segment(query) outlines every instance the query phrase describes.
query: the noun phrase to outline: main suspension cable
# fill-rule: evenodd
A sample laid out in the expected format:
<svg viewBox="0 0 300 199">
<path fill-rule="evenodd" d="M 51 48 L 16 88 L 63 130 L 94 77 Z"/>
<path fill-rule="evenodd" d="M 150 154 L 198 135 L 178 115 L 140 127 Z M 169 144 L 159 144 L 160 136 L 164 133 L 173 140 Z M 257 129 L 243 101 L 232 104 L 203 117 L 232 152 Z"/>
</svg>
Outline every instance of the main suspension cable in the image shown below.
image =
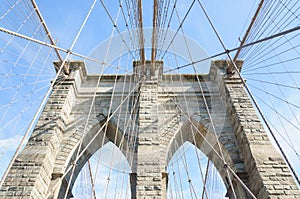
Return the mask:
<svg viewBox="0 0 300 199">
<path fill-rule="evenodd" d="M 266 119 L 254 97 L 248 86 L 240 73 L 236 64 L 233 60 L 231 56 L 227 50 L 220 36 L 216 30 L 212 22 L 207 14 L 207 13 L 201 3 L 200 0 L 198 0 L 199 4 L 200 4 L 202 9 L 206 16 L 218 39 L 226 53 L 230 61 L 243 84 L 246 90 L 254 104 L 260 115 L 266 125 L 276 144 L 284 158 L 290 169 L 296 180 L 299 186 L 300 184 L 300 179 L 299 179 L 297 174 L 294 169 L 287 157 L 281 146 L 276 137 L 273 131 L 269 125 Z M 292 29 L 300 29 L 300 26 L 297 27 Z M 278 35 L 283 35 L 283 33 L 279 33 Z"/>
</svg>

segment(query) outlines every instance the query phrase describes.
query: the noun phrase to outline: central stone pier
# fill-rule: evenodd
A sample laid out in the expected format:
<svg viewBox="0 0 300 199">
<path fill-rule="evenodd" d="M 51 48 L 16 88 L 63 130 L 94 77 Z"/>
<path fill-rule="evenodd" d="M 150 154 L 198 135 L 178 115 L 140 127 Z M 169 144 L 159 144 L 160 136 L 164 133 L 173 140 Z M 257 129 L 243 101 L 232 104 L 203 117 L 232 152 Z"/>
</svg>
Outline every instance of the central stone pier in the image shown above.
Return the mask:
<svg viewBox="0 0 300 199">
<path fill-rule="evenodd" d="M 143 65 L 138 61 L 133 62 L 133 74 L 124 74 L 87 75 L 84 61 L 68 61 L 70 74 L 54 86 L 51 94 L 43 110 L 31 136 L 23 150 L 16 158 L 0 190 L 0 199 L 57 199 L 72 198 L 72 189 L 77 177 L 81 170 L 94 153 L 109 142 L 113 143 L 124 155 L 130 166 L 131 199 L 167 199 L 168 174 L 166 169 L 178 149 L 186 142 L 190 142 L 205 154 L 218 171 L 227 189 L 227 197 L 234 199 L 234 192 L 238 199 L 251 198 L 240 182 L 244 183 L 258 199 L 295 199 L 300 198 L 300 192 L 286 163 L 274 147 L 268 137 L 244 88 L 244 84 L 236 74 L 228 76 L 227 72 L 228 65 L 226 60 L 212 61 L 210 70 L 208 74 L 163 74 L 163 61 L 152 63 L 148 61 Z M 241 68 L 243 61 L 236 61 L 237 65 Z M 234 173 L 228 172 L 228 166 Z M 219 158 L 222 151 L 223 157 Z M 59 66 L 59 62 L 54 63 Z"/>
<path fill-rule="evenodd" d="M 131 174 L 132 192 L 132 198 L 166 198 L 167 180 L 167 176 L 165 172 L 165 168 L 161 166 L 160 148 L 159 127 L 159 122 L 160 118 L 159 113 L 159 106 L 158 93 L 159 83 L 162 79 L 162 75 L 163 63 L 158 61 L 152 64 L 147 60 L 145 65 L 141 65 L 140 62 L 134 62 L 134 71 L 136 75 L 136 78 L 139 78 L 140 84 L 138 100 L 138 136 L 137 140 L 135 160 L 133 164 L 134 173 Z"/>
</svg>

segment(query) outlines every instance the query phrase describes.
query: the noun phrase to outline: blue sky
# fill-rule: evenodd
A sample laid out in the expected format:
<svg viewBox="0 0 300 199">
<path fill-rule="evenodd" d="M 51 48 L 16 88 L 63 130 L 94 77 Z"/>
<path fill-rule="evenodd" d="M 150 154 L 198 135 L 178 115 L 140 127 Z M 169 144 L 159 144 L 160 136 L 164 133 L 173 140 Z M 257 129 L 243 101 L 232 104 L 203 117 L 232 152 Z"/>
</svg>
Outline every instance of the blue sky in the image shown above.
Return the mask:
<svg viewBox="0 0 300 199">
<path fill-rule="evenodd" d="M 22 134 L 26 129 L 26 124 L 28 124 L 41 100 L 41 96 L 45 93 L 50 80 L 55 75 L 51 64 L 52 60 L 57 59 L 53 53 L 48 57 L 46 52 L 50 49 L 43 49 L 34 65 L 28 71 L 26 67 L 18 66 L 22 64 L 29 66 L 33 56 L 39 50 L 39 45 L 31 44 L 22 57 L 18 65 L 14 68 L 8 69 L 4 61 L 10 60 L 15 63 L 18 55 L 22 54 L 25 43 L 20 39 L 15 38 L 11 44 L 7 47 L 9 53 L 1 53 L 1 57 L 0 70 L 1 74 L 22 74 L 26 73 L 37 74 L 43 74 L 43 77 L 25 77 L 18 75 L 7 78 L 3 75 L 0 78 L 6 83 L 2 85 L 1 96 L 7 96 L 1 99 L 2 114 L 1 116 L 0 153 L 3 153 L 2 159 L 5 165 Z M 248 82 L 250 85 L 258 85 L 259 88 L 252 87 L 255 95 L 265 100 L 265 103 L 258 100 L 266 115 L 279 132 L 285 132 L 283 126 L 286 126 L 288 132 L 294 132 L 290 134 L 291 140 L 299 140 L 299 131 L 295 130 L 294 126 L 290 125 L 284 120 L 281 126 L 281 121 L 276 114 L 269 109 L 268 105 L 272 104 L 281 113 L 287 116 L 294 124 L 298 125 L 297 120 L 300 119 L 300 110 L 266 94 L 266 90 L 281 97 L 283 92 L 286 99 L 289 103 L 298 104 L 299 98 L 298 90 L 286 88 L 279 89 L 266 84 L 260 85 L 250 79 L 260 79 L 277 83 L 285 83 L 290 85 L 299 84 L 299 78 L 296 74 L 280 77 L 283 81 L 276 75 L 253 74 L 250 72 L 245 71 L 245 77 L 249 78 Z M 254 11 L 258 4 L 258 0 L 254 1 L 248 0 L 228 0 L 224 1 L 216 0 L 203 0 L 203 4 L 207 10 L 215 26 L 228 49 L 230 49 L 238 46 L 239 38 L 242 38 L 245 30 L 249 23 Z M 58 0 L 46 1 L 36 0 L 51 33 L 59 46 L 68 50 L 92 2 L 91 0 L 82 1 L 78 0 Z M 108 39 L 112 33 L 113 26 L 99 1 L 98 1 L 94 10 L 73 50 L 84 55 L 89 55 L 97 45 Z M 223 51 L 222 47 L 217 39 L 199 7 L 198 3 L 196 2 L 183 26 L 186 35 L 188 36 L 210 55 L 214 55 Z M 148 0 L 144 0 L 143 4 L 144 12 L 144 27 L 148 27 L 152 26 L 152 1 Z M 191 2 L 190 0 L 178 0 L 177 10 L 181 19 L 186 12 Z M 118 0 L 105 1 L 105 3 L 114 20 L 118 12 Z M 267 64 L 274 62 L 279 59 L 283 60 L 296 57 L 297 53 L 293 51 L 288 54 L 281 55 L 263 62 Z M 117 25 L 121 32 L 126 30 L 122 17 L 119 17 Z M 0 42 L 2 48 L 9 39 L 8 36 L 2 33 Z M 179 24 L 174 14 L 171 29 L 176 31 Z M 7 28 L 16 30 L 14 23 L 8 20 Z M 279 51 L 288 48 L 287 44 L 280 46 L 272 51 Z M 33 35 L 33 30 L 29 31 L 26 28 L 20 29 L 29 36 Z M 290 156 L 296 166 L 300 163 L 295 155 Z M 27 91 L 21 88 L 30 85 L 31 91 L 35 91 L 28 95 Z M 47 62 L 43 68 L 38 67 L 47 56 Z M 246 57 L 249 64 L 244 67 L 250 67 L 251 57 Z M 15 85 L 22 85 L 13 89 L 4 89 Z M 286 151 L 292 154 L 286 144 L 283 144 Z M 283 70 L 286 66 L 276 67 L 276 70 Z M 1 26 L 6 27 L 6 23 L 1 23 Z M 300 167 L 295 167 L 300 174 Z M 23 19 L 17 18 L 16 21 L 20 22 Z M 251 70 L 262 72 L 255 68 Z M 271 72 L 273 68 L 269 70 L 263 72 Z M 151 57 L 148 51 L 147 58 Z M 72 59 L 81 59 L 73 56 Z M 292 66 L 299 62 L 293 62 Z M 13 119 L 14 123 L 8 123 Z M 41 35 L 38 39 L 43 40 Z M 21 117 L 16 117 L 19 113 Z M 36 26 L 32 25 L 28 28 Z M 113 33 L 116 35 L 117 31 Z M 264 89 L 263 91 L 258 88 Z"/>
<path fill-rule="evenodd" d="M 57 43 L 66 48 L 69 47 L 75 34 L 79 27 L 92 1 L 51 1 L 41 2 L 37 1 L 37 2 L 53 36 L 59 40 Z M 203 2 L 207 9 L 207 12 L 210 13 L 217 29 L 224 40 L 225 43 L 228 48 L 236 47 L 238 40 L 243 34 L 241 34 L 244 26 L 249 22 L 249 12 L 253 5 L 253 1 L 243 0 L 244 1 L 229 0 L 223 3 L 217 0 Z M 77 44 L 74 51 L 87 54 L 99 43 L 106 39 L 111 35 L 112 25 L 100 4 L 98 3 Z M 185 31 L 187 31 L 187 35 L 194 39 L 207 50 L 209 54 L 223 51 L 212 31 L 200 10 L 199 6 L 196 2 L 184 26 Z M 148 27 L 152 26 L 152 1 L 144 1 L 144 27 Z M 186 11 L 191 2 L 187 0 L 178 1 L 177 9 L 181 17 Z M 116 6 L 117 2 L 116 0 L 105 1 L 107 6 L 112 14 L 112 16 L 116 16 L 118 7 Z M 177 30 L 178 24 L 176 17 L 174 16 L 173 30 Z M 120 25 L 122 28 L 122 21 Z M 122 30 L 124 30 L 124 24 Z"/>
</svg>

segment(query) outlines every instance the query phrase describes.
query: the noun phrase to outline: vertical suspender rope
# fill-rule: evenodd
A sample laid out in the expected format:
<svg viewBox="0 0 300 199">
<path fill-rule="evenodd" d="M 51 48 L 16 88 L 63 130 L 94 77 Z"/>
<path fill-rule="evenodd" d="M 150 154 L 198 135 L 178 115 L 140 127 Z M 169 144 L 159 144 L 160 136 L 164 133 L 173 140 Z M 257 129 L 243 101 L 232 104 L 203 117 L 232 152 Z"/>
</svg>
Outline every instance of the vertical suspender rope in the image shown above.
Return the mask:
<svg viewBox="0 0 300 199">
<path fill-rule="evenodd" d="M 110 113 L 112 109 L 112 105 L 114 100 L 115 95 L 114 97 L 116 91 L 117 81 L 118 80 L 117 75 L 119 71 L 118 69 L 118 71 L 115 78 L 114 82 L 111 96 L 110 100 L 110 104 L 109 108 L 108 113 Z M 110 182 L 110 176 L 112 168 L 112 164 L 113 158 L 112 158 L 111 158 L 111 162 L 109 168 L 109 174 L 107 180 L 105 191 L 104 190 L 103 195 L 105 195 L 105 198 L 107 198 L 108 189 Z M 104 132 L 104 136 L 102 137 L 106 138 L 105 137 L 107 133 L 108 125 L 105 125 Z M 105 144 L 105 139 L 102 139 L 101 147 L 103 147 Z M 100 149 L 99 158 L 99 159 L 100 160 L 102 153 L 101 153 L 102 151 Z M 93 101 L 91 104 L 91 109 L 93 105 Z M 119 13 L 118 11 L 117 18 L 119 17 Z M 99 162 L 98 160 L 97 169 L 99 165 Z M 122 51 L 123 46 L 122 44 L 121 51 Z M 107 124 L 109 122 L 108 118 L 107 120 Z M 114 152 L 115 149 L 113 147 L 113 152 Z M 97 174 L 98 173 L 95 173 L 95 178 Z M 113 33 L 112 32 L 111 39 L 113 35 Z M 117 132 L 118 128 L 118 126 L 116 129 Z M 96 92 L 94 96 L 95 98 L 96 94 Z M 98 88 L 98 83 L 97 86 L 96 88 Z M 120 64 L 119 62 L 118 66 Z M 112 157 L 113 157 L 113 155 L 112 153 Z M 115 139 L 114 142 L 115 144 Z M 123 95 L 123 93 L 121 94 Z M 123 96 L 121 97 L 123 98 Z M 121 107 L 120 109 L 122 109 Z M 88 122 L 87 120 L 86 122 Z M 108 54 L 108 51 L 107 52 Z M 99 78 L 100 80 L 100 77 Z M 99 83 L 100 85 L 100 82 Z"/>
<path fill-rule="evenodd" d="M 226 53 L 233 67 L 244 86 L 246 90 L 254 104 L 269 131 L 272 136 L 282 155 L 284 159 L 288 165 L 290 169 L 298 184 L 299 186 L 300 184 L 300 180 L 298 176 L 283 150 L 276 137 L 268 122 L 259 106 L 254 97 L 248 86 L 240 73 L 236 64 L 227 50 L 220 36 L 216 30 L 213 24 L 203 6 L 200 1 L 201 0 L 198 0 L 199 4 L 206 16 L 206 17 L 214 31 Z"/>
<path fill-rule="evenodd" d="M 63 66 L 68 58 L 70 54 L 69 52 L 66 57 L 62 63 L 55 77 L 52 82 L 43 99 L 39 107 L 30 124 L 19 145 L 17 149 L 14 154 L 13 158 L 11 159 L 10 163 L 3 176 L 2 177 L 0 184 L 0 187 L 2 187 L 5 178 L 7 177 L 8 173 L 16 159 L 17 155 L 18 155 L 30 132 L 31 132 L 34 125 L 38 119 L 39 115 L 40 114 L 48 99 L 57 80 L 60 75 L 61 71 L 62 73 Z"/>
<path fill-rule="evenodd" d="M 108 123 L 108 122 L 116 113 L 121 107 L 124 103 L 129 97 L 129 96 L 137 90 L 138 86 L 135 86 L 134 88 L 130 90 L 129 94 L 124 98 L 116 108 L 114 112 L 113 111 L 111 115 L 109 115 L 105 123 L 100 128 L 97 132 L 91 139 L 88 143 L 82 150 L 78 155 L 74 161 L 75 162 L 77 162 L 81 157 L 85 153 L 92 143 L 97 137 L 99 134 L 105 127 Z M 52 193 L 53 193 L 59 184 L 62 180 L 71 170 L 74 166 L 75 165 L 70 165 L 65 171 L 60 180 L 55 183 L 52 188 L 47 195 L 46 198 L 49 198 L 51 194 Z M 78 143 L 75 147 L 75 148 L 79 146 L 80 143 Z M 81 138 L 81 143 L 83 139 L 84 138 Z"/>
<path fill-rule="evenodd" d="M 242 185 L 249 193 L 252 197 L 252 198 L 256 198 L 246 185 L 239 179 L 238 179 L 239 181 Z M 221 156 L 220 155 L 221 161 L 222 159 L 225 163 L 225 167 L 226 165 L 225 169 L 227 170 L 228 165 L 227 165 L 223 156 L 222 150 L 221 152 L 220 150 Z M 209 116 L 212 123 L 213 125 L 212 119 L 210 115 L 210 114 L 209 110 L 207 109 L 208 113 Z M 203 96 L 204 100 L 205 104 L 206 104 L 206 108 L 209 108 L 207 106 L 207 105 L 206 101 L 205 96 Z M 203 92 L 202 87 L 203 86 L 199 85 L 201 90 L 201 92 Z M 233 186 L 230 179 L 230 183 L 230 184 L 232 188 L 233 189 Z M 219 141 L 217 137 L 216 138 L 219 146 Z M 214 133 L 215 135 L 215 129 L 213 124 Z M 235 192 L 234 194 L 234 189 L 233 192 L 233 193 L 236 198 Z M 194 66 L 195 73 L 196 75 L 196 70 Z M 192 120 L 188 117 L 188 118 L 190 121 Z M 229 174 L 228 174 L 228 170 L 227 173 L 229 177 L 230 178 Z M 199 131 L 200 135 L 202 134 Z M 198 81 L 199 83 L 199 80 L 197 77 Z M 203 93 L 201 94 L 203 95 Z M 184 32 L 183 33 L 184 35 Z M 188 49 L 189 51 L 189 48 Z M 191 123 L 192 125 L 192 122 Z"/>
<path fill-rule="evenodd" d="M 28 128 L 18 146 L 7 168 L 3 175 L 0 184 L 0 186 L 1 188 L 7 176 L 21 149 L 33 127 L 38 119 L 38 118 L 50 95 L 55 84 L 63 69 L 63 67 L 65 64 L 70 54 L 69 52 L 66 57 L 63 61 L 55 77 L 45 95 L 39 107 L 30 124 Z"/>
<path fill-rule="evenodd" d="M 201 175 L 201 179 L 203 184 L 203 194 L 205 193 L 206 197 L 208 197 L 207 195 L 205 179 L 203 178 L 203 174 L 201 166 L 201 163 L 197 149 L 195 147 L 195 150 L 199 167 Z M 184 39 L 186 46 L 187 47 L 191 63 L 192 62 L 193 62 L 189 46 L 188 45 L 186 40 L 186 36 L 184 31 L 182 27 L 181 28 L 181 29 Z M 191 128 L 192 132 L 193 139 L 196 145 L 195 137 L 194 133 L 193 128 Z M 175 9 L 178 20 L 180 20 L 179 16 L 178 11 L 179 10 Z M 175 55 L 176 63 L 177 67 L 179 66 L 176 54 Z M 186 99 L 185 93 L 183 92 L 185 100 L 186 106 L 188 106 Z M 189 118 L 192 119 L 188 111 Z M 182 79 L 180 75 L 181 84 L 182 83 Z M 175 51 L 173 43 L 172 46 Z M 195 70 L 195 75 L 197 75 L 196 71 Z M 197 79 L 199 80 L 198 77 Z M 204 95 L 203 98 L 205 97 Z M 203 197 L 203 195 L 201 196 Z"/>
<path fill-rule="evenodd" d="M 225 165 L 227 165 L 227 163 L 225 159 L 224 155 L 222 151 L 220 142 L 217 135 L 215 125 L 212 119 L 211 115 L 206 98 L 204 92 L 202 85 L 198 76 L 197 74 L 196 77 L 200 89 L 201 95 L 203 99 L 204 105 L 205 103 L 205 108 L 212 126 L 213 132 L 214 135 L 218 145 L 219 151 L 220 149 L 220 154 L 222 158 L 224 166 Z M 225 166 L 225 171 L 227 176 L 229 180 L 229 184 L 232 190 L 233 195 L 235 199 L 237 199 L 237 198 L 234 187 L 233 188 L 232 180 L 227 168 Z M 189 56 L 192 62 L 193 62 L 189 46 L 188 45 L 186 39 L 185 34 L 182 27 L 180 27 L 181 30 L 184 36 L 184 40 L 187 48 L 188 50 Z M 196 69 L 194 65 L 192 65 L 195 73 L 196 75 L 197 73 Z M 179 17 L 177 13 L 178 19 Z"/>
<path fill-rule="evenodd" d="M 63 70 L 64 66 L 66 63 L 71 53 L 71 51 L 75 45 L 82 30 L 86 22 L 86 20 L 85 20 L 77 34 L 71 46 L 69 51 L 68 51 L 66 56 L 58 70 L 55 77 L 45 95 L 39 107 L 30 124 L 21 141 L 16 151 L 15 152 L 13 157 L 10 162 L 8 167 L 3 175 L 0 184 L 0 186 L 1 188 L 10 170 L 18 155 L 30 132 L 31 132 L 34 125 L 38 119 L 39 116 L 48 99 L 57 80 Z"/>
<path fill-rule="evenodd" d="M 182 85 L 181 91 L 183 94 L 184 99 L 185 107 L 187 110 L 191 107 L 188 106 L 187 100 L 187 96 L 186 96 L 184 91 L 183 90 L 184 85 L 183 84 L 182 76 L 180 74 L 179 78 L 181 82 L 181 87 Z M 204 180 L 203 174 L 201 166 L 201 162 L 199 156 L 196 146 L 195 145 L 195 150 L 197 158 L 199 168 L 201 176 L 202 183 L 205 185 Z M 193 128 L 191 128 L 191 131 L 194 143 L 196 144 L 195 134 Z M 176 53 L 174 54 L 175 58 L 176 64 L 178 67 L 178 61 Z M 190 119 L 192 118 L 192 117 L 189 112 L 188 110 L 187 113 L 187 114 Z M 172 44 L 173 51 L 175 52 L 174 45 Z M 178 18 L 179 21 L 179 18 L 177 10 L 176 11 Z M 207 194 L 205 191 L 206 195 L 207 197 Z M 177 111 L 182 111 L 180 110 L 179 110 Z M 171 79 L 173 80 L 172 77 Z"/>
<path fill-rule="evenodd" d="M 0 119 L 0 123 L 2 123 L 3 119 L 6 118 L 7 115 L 11 107 L 14 103 L 15 102 L 19 100 L 17 96 L 18 96 L 19 92 L 21 87 L 17 87 L 16 91 L 14 93 L 10 99 L 10 103 L 8 103 L 7 107 L 3 112 L 3 113 Z M 27 42 L 26 46 L 24 47 L 22 51 L 18 56 L 12 67 L 10 69 L 8 73 L 9 74 L 11 74 L 14 70 L 17 65 L 21 62 L 22 58 L 27 50 L 31 43 L 32 42 Z M 35 61 L 37 57 L 36 58 L 36 54 L 31 63 L 29 67 L 27 67 L 26 73 L 23 74 L 23 77 L 21 82 L 19 83 L 22 84 L 23 84 L 24 81 L 29 72 L 32 65 Z M 0 86 L 0 88 L 4 88 L 3 87 L 7 81 L 9 76 L 5 76 L 5 77 Z M 39 30 L 41 26 L 42 25 L 39 25 L 33 34 L 35 36 Z M 8 125 L 15 120 L 11 118 L 10 122 L 6 123 L 3 128 Z M 39 52 L 40 50 L 42 48 L 39 48 Z"/>
<path fill-rule="evenodd" d="M 33 119 L 29 125 L 29 127 L 25 133 L 16 150 L 13 156 L 13 157 L 3 175 L 1 181 L 0 186 L 1 188 L 7 175 L 9 171 L 12 166 L 12 165 L 16 158 L 19 153 L 20 150 L 26 140 L 28 136 L 29 132 L 31 132 L 32 126 L 35 122 L 32 122 L 35 121 L 35 118 L 34 120 Z M 47 56 L 47 60 L 48 59 L 50 52 L 49 53 Z M 36 114 L 39 115 L 38 112 L 41 112 L 39 111 L 38 110 Z M 33 84 L 36 85 L 36 84 L 37 83 Z M 46 97 L 45 95 L 44 99 Z M 44 64 L 43 65 L 44 67 Z"/>
<path fill-rule="evenodd" d="M 276 144 L 280 151 L 284 159 L 288 165 L 290 169 L 298 184 L 299 186 L 300 184 L 300 180 L 295 170 L 290 162 L 287 157 L 281 146 L 274 133 L 270 126 L 261 109 L 255 99 L 253 95 L 245 81 L 242 77 L 235 62 L 233 60 L 230 54 L 229 53 L 227 54 L 229 58 L 231 63 L 234 67 L 234 69 L 238 75 L 244 86 L 246 90 L 254 104 L 269 131 Z"/>
<path fill-rule="evenodd" d="M 13 65 L 9 70 L 7 73 L 10 74 L 15 68 L 27 50 L 27 49 L 31 43 L 32 42 L 27 42 L 25 47 L 23 48 L 22 49 L 20 54 L 18 55 L 16 60 Z M 16 31 L 19 32 L 22 28 L 29 20 L 32 15 L 33 15 L 34 11 L 31 11 L 24 21 L 22 23 L 18 28 Z M 0 51 L 1 55 L 3 53 L 10 44 L 15 36 L 13 36 L 7 41 L 5 45 Z M 40 24 L 35 30 L 31 37 L 33 37 L 37 35 L 39 30 L 41 26 Z M 5 84 L 8 78 L 8 76 L 5 76 L 5 78 L 1 83 L 0 88 L 2 88 Z"/>
<path fill-rule="evenodd" d="M 70 188 L 74 173 L 76 168 L 76 164 L 80 155 L 80 150 L 82 145 L 83 139 L 81 139 L 79 145 L 78 150 L 76 155 L 76 159 L 74 162 L 75 164 L 73 165 L 69 181 L 68 180 L 67 188 L 65 192 L 64 199 L 66 199 L 68 195 L 69 194 L 67 194 Z M 93 104 L 95 100 L 97 90 L 95 90 L 93 98 L 91 104 L 89 112 L 84 128 L 83 133 L 85 133 L 87 128 L 90 115 L 90 114 L 92 110 Z M 94 0 L 94 1 L 86 17 L 82 26 L 82 29 L 89 18 L 91 13 L 92 12 L 97 1 L 98 0 Z M 112 19 L 110 14 L 109 14 L 107 9 L 104 4 L 102 0 L 101 3 L 109 16 L 109 17 L 114 25 L 114 28 L 118 29 L 116 25 L 116 22 Z M 96 85 L 96 89 L 100 83 L 101 77 L 100 75 L 99 77 Z M 110 41 L 110 43 L 113 35 L 113 31 L 111 35 Z M 122 40 L 126 46 L 127 48 L 127 46 L 124 40 Z M 106 123 L 110 120 L 109 119 L 108 117 Z M 108 53 L 108 51 L 107 50 L 106 53 L 106 57 Z M 117 19 L 119 15 L 119 11 L 117 17 Z M 90 140 L 89 145 L 91 142 Z M 120 12 L 120 9 L 119 10 Z M 102 144 L 103 146 L 103 143 Z"/>
</svg>

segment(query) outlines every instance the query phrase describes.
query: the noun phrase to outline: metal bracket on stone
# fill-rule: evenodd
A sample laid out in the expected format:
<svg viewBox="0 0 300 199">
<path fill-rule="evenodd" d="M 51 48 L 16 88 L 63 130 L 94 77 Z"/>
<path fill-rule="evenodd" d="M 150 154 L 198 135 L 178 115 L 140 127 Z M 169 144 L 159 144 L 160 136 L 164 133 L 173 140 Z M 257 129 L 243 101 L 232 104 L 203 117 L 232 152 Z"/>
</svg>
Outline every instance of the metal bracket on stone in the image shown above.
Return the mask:
<svg viewBox="0 0 300 199">
<path fill-rule="evenodd" d="M 98 113 L 100 114 L 96 115 L 96 118 L 102 119 L 100 121 L 106 120 L 104 119 L 108 117 L 109 116 L 106 116 L 102 113 Z"/>
<path fill-rule="evenodd" d="M 236 72 L 236 70 L 235 70 L 233 65 L 228 59 L 227 62 L 228 60 L 228 65 L 226 69 L 226 72 L 228 76 L 229 77 L 233 76 Z M 242 60 L 236 60 L 235 63 L 237 67 L 239 72 L 241 72 L 244 61 Z"/>
<path fill-rule="evenodd" d="M 61 71 L 61 74 L 59 75 L 69 75 L 70 73 L 70 66 L 69 62 L 65 62 L 63 67 Z M 55 62 L 54 61 L 54 66 L 56 73 L 58 72 L 61 66 L 61 62 L 59 61 Z"/>
</svg>

